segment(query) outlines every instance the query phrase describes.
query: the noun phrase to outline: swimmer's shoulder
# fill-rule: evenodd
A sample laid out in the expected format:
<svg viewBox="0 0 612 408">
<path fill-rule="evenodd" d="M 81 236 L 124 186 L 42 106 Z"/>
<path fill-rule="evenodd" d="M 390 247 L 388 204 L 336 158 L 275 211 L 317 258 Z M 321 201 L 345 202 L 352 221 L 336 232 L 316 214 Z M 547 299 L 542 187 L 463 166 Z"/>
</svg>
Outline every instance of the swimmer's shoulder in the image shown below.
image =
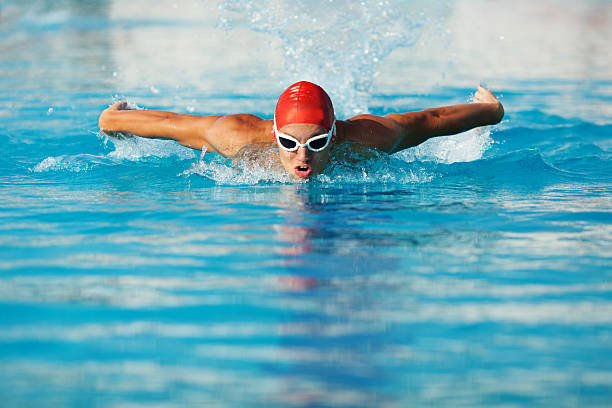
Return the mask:
<svg viewBox="0 0 612 408">
<path fill-rule="evenodd" d="M 264 143 L 270 143 L 274 141 L 273 130 L 273 121 L 263 119 L 255 115 L 247 114 L 233 114 L 235 115 L 220 116 L 215 122 L 206 132 L 206 138 L 209 144 L 213 146 L 215 151 L 220 152 L 227 157 L 231 157 L 235 155 L 244 147 L 251 144 Z"/>
<path fill-rule="evenodd" d="M 273 129 L 273 121 L 264 119 L 252 114 L 238 114 L 236 115 L 230 115 L 227 117 L 234 120 L 239 131 L 244 132 L 247 136 L 246 138 L 247 144 L 262 144 L 274 142 Z"/>
</svg>

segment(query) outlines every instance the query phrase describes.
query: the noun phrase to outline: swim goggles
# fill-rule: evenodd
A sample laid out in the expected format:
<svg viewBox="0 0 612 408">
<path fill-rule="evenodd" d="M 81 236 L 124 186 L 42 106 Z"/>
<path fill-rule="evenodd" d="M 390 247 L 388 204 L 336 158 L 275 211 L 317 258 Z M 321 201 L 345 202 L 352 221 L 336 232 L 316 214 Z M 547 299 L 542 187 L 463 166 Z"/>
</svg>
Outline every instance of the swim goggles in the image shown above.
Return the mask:
<svg viewBox="0 0 612 408">
<path fill-rule="evenodd" d="M 291 152 L 295 151 L 300 147 L 308 147 L 308 149 L 314 152 L 318 152 L 324 150 L 329 145 L 330 141 L 335 134 L 335 119 L 329 132 L 324 134 L 314 136 L 310 138 L 302 145 L 298 140 L 291 136 L 281 132 L 276 127 L 276 123 L 274 123 L 274 132 L 278 145 L 285 150 Z"/>
</svg>

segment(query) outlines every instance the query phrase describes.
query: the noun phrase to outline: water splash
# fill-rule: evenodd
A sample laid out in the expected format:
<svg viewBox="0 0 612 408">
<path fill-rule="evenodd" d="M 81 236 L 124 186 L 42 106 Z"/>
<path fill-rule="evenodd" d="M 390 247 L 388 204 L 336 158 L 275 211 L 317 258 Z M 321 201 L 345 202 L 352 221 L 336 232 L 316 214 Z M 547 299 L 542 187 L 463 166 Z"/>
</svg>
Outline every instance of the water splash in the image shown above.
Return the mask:
<svg viewBox="0 0 612 408">
<path fill-rule="evenodd" d="M 389 0 L 371 1 L 329 0 L 314 8 L 311 3 L 282 0 L 223 0 L 219 6 L 221 11 L 219 19 L 221 26 L 229 29 L 245 20 L 248 27 L 255 31 L 267 33 L 280 40 L 287 76 L 282 85 L 304 79 L 312 81 L 321 85 L 330 93 L 339 117 L 347 117 L 368 111 L 368 100 L 380 62 L 395 49 L 413 45 L 418 38 L 427 19 L 420 11 L 400 0 Z"/>
<path fill-rule="evenodd" d="M 267 183 L 274 182 L 285 183 L 293 181 L 280 165 L 275 147 L 271 146 L 262 150 L 257 149 L 260 154 L 248 154 L 250 149 L 245 149 L 242 155 L 240 153 L 235 157 L 230 159 L 224 158 L 216 154 L 204 156 L 203 153 L 198 162 L 192 164 L 190 168 L 178 175 L 189 177 L 193 175 L 199 175 L 214 181 L 219 184 L 234 185 L 253 185 L 259 183 Z"/>
<path fill-rule="evenodd" d="M 326 185 L 343 185 L 349 183 L 372 183 L 383 184 L 388 183 L 405 184 L 429 182 L 436 176 L 430 172 L 420 162 L 411 162 L 373 150 L 361 151 L 357 154 L 349 144 L 343 144 L 336 148 L 328 166 L 323 173 L 307 181 L 297 180 L 287 174 L 280 164 L 277 158 L 277 149 L 271 146 L 263 151 L 260 155 L 250 155 L 246 154 L 232 159 L 227 159 L 217 155 L 207 155 L 179 175 L 183 177 L 202 176 L 213 181 L 217 184 L 228 185 L 252 185 L 260 183 L 322 183 Z"/>
<path fill-rule="evenodd" d="M 405 150 L 396 154 L 397 157 L 407 161 L 433 161 L 441 163 L 448 164 L 459 162 L 469 162 L 481 159 L 486 150 L 490 148 L 493 142 L 490 136 L 491 131 L 490 127 L 481 127 L 456 135 L 431 139 L 420 145 L 410 149 Z"/>
<path fill-rule="evenodd" d="M 169 140 L 148 139 L 137 137 L 132 137 L 121 139 L 105 137 L 107 142 L 109 140 L 113 143 L 115 150 L 109 153 L 108 157 L 118 160 L 141 161 L 145 158 L 164 158 L 175 157 L 179 159 L 191 159 L 197 157 L 193 150 L 180 145 L 173 141 Z"/>
<path fill-rule="evenodd" d="M 86 172 L 97 166 L 103 159 L 101 157 L 88 154 L 79 154 L 75 155 L 64 155 L 53 157 L 47 157 L 31 169 L 29 170 L 35 173 L 40 173 L 54 171 L 62 171 L 75 173 Z"/>
<path fill-rule="evenodd" d="M 180 160 L 192 159 L 196 157 L 194 151 L 169 140 L 148 139 L 137 137 L 110 137 L 105 134 L 101 133 L 97 135 L 102 138 L 105 146 L 110 142 L 115 148 L 107 154 L 103 155 L 80 154 L 72 155 L 48 156 L 30 170 L 36 173 L 65 171 L 74 173 L 87 172 L 101 165 L 114 165 L 123 161 L 140 162 L 150 160 L 157 161 L 161 159 L 174 158 Z"/>
<path fill-rule="evenodd" d="M 372 183 L 383 184 L 387 183 L 400 184 L 422 183 L 431 181 L 435 176 L 427 171 L 420 163 L 407 161 L 392 155 L 372 149 L 361 150 L 358 154 L 348 143 L 339 146 L 334 150 L 329 164 L 324 173 L 314 179 L 325 184 L 364 183 Z"/>
</svg>

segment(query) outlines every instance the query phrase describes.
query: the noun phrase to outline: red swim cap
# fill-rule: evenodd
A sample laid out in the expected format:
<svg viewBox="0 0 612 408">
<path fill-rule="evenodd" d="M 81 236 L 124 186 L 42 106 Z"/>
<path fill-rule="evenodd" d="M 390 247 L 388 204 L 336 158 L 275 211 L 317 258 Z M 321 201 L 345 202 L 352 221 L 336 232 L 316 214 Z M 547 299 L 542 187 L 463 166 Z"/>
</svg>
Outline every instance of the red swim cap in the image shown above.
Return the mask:
<svg viewBox="0 0 612 408">
<path fill-rule="evenodd" d="M 305 81 L 301 81 L 292 85 L 283 92 L 280 96 L 277 103 L 274 117 L 277 129 L 280 129 L 286 125 L 297 123 L 307 123 L 320 125 L 329 131 L 332 127 L 335 117 L 332 103 L 327 93 L 318 85 Z"/>
</svg>

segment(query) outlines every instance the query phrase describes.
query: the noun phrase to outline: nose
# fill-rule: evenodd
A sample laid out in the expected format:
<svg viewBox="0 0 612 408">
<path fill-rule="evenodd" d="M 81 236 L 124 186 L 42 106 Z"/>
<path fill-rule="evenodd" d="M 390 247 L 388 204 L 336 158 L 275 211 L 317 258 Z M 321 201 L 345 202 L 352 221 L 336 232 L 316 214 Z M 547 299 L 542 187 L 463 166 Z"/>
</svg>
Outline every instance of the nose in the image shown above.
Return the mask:
<svg viewBox="0 0 612 408">
<path fill-rule="evenodd" d="M 296 156 L 297 160 L 305 162 L 306 161 L 309 159 L 311 151 L 306 147 L 299 147 L 297 151 L 296 152 Z"/>
</svg>

